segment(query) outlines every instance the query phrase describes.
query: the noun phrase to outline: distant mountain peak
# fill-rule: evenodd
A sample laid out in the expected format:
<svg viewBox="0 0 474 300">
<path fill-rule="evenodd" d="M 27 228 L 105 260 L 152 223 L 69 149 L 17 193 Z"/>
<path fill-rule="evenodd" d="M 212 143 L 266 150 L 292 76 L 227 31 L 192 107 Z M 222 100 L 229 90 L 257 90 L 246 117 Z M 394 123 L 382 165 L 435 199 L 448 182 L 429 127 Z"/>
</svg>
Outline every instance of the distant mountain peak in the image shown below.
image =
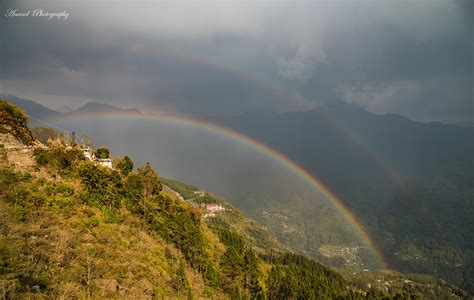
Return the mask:
<svg viewBox="0 0 474 300">
<path fill-rule="evenodd" d="M 314 109 L 314 110 L 327 111 L 363 111 L 367 112 L 364 108 L 359 105 L 354 103 L 350 103 L 342 101 L 332 101 L 334 102 L 329 102 L 325 103 Z"/>
<path fill-rule="evenodd" d="M 107 104 L 100 102 L 93 101 L 89 101 L 78 109 L 75 111 L 80 110 L 99 109 L 118 109 L 117 107 Z"/>
<path fill-rule="evenodd" d="M 56 107 L 56 111 L 57 111 L 61 113 L 69 113 L 75 110 L 69 106 L 65 105 L 57 108 Z"/>
<path fill-rule="evenodd" d="M 125 109 L 108 104 L 94 101 L 89 101 L 78 109 L 71 112 L 75 114 L 78 113 L 82 114 L 83 113 L 122 113 L 141 114 L 141 113 L 138 109 L 134 108 L 129 109 Z"/>
<path fill-rule="evenodd" d="M 12 95 L 0 95 L 0 97 L 5 99 L 24 110 L 30 117 L 43 119 L 46 118 L 56 116 L 60 113 L 41 104 L 31 100 L 27 99 L 20 98 Z"/>
</svg>

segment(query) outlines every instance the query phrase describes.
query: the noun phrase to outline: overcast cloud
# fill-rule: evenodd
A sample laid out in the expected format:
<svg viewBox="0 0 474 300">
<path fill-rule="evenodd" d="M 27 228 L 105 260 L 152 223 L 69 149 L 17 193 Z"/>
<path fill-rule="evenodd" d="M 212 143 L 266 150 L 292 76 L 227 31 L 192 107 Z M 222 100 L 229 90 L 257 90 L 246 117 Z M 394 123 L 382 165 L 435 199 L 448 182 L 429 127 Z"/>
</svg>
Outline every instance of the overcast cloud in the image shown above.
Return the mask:
<svg viewBox="0 0 474 300">
<path fill-rule="evenodd" d="M 203 115 L 222 114 L 236 114 L 255 109 L 283 111 L 307 108 L 288 100 L 285 95 L 289 92 L 303 96 L 313 105 L 329 101 L 345 101 L 357 103 L 372 111 L 380 113 L 398 113 L 420 121 L 439 121 L 460 123 L 473 122 L 473 6 L 471 1 L 348 1 L 317 2 L 227 1 L 222 2 L 186 1 L 159 2 L 143 1 L 102 1 L 72 2 L 9 1 L 2 3 L 0 62 L 0 91 L 36 100 L 52 107 L 67 105 L 77 107 L 90 99 L 124 106 Z M 38 8 L 53 12 L 68 11 L 67 20 L 33 17 L 4 17 L 9 8 L 26 11 Z"/>
</svg>

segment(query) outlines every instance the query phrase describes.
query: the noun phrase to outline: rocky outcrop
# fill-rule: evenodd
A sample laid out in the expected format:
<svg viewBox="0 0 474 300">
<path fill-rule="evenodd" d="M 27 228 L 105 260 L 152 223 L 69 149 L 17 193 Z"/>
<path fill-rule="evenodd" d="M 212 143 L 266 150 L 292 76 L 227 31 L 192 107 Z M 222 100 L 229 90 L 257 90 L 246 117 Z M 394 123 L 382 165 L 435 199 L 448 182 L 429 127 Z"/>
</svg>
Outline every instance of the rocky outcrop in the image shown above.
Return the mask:
<svg viewBox="0 0 474 300">
<path fill-rule="evenodd" d="M 29 129 L 26 125 L 27 116 L 18 108 L 5 101 L 0 100 L 0 165 L 8 165 L 12 166 L 16 169 L 28 169 L 34 167 L 35 161 L 33 156 L 34 146 L 39 145 L 34 139 Z"/>
<path fill-rule="evenodd" d="M 8 149 L 15 149 L 29 147 L 15 137 L 10 133 L 7 130 L 5 133 L 1 133 L 0 131 L 0 144 L 3 145 L 3 148 Z"/>
<path fill-rule="evenodd" d="M 24 145 L 29 146 L 34 144 L 34 139 L 31 132 L 27 126 L 27 115 L 19 108 L 15 106 L 4 100 L 0 100 L 0 134 L 9 134 Z"/>
</svg>

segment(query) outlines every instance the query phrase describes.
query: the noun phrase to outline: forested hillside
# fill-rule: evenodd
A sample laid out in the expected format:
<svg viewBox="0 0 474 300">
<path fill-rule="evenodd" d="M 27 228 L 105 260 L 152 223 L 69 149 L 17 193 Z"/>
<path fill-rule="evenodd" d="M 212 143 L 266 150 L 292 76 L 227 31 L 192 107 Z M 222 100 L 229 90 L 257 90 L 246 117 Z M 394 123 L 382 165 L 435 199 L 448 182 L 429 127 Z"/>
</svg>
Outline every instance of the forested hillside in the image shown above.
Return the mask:
<svg viewBox="0 0 474 300">
<path fill-rule="evenodd" d="M 365 226 L 393 268 L 405 272 L 427 273 L 474 291 L 474 255 L 473 250 L 474 204 L 474 161 L 472 155 L 474 151 L 474 128 L 435 123 L 419 123 L 397 115 L 376 115 L 348 103 L 331 103 L 312 110 L 279 114 L 266 111 L 255 111 L 231 118 L 220 118 L 215 121 L 244 133 L 280 151 L 303 167 L 331 189 L 350 209 Z M 279 231 L 279 227 L 273 221 L 279 212 L 275 212 L 271 217 L 261 214 L 260 206 L 237 199 L 235 205 L 243 204 L 242 209 L 267 226 L 273 234 L 315 257 L 321 256 L 318 248 L 305 246 L 311 241 L 324 241 L 328 236 L 315 234 L 313 229 L 329 224 L 335 214 L 321 210 L 314 210 L 309 215 L 304 205 L 311 200 L 294 201 L 280 208 L 280 213 L 292 217 L 286 210 L 301 217 L 292 218 L 301 230 L 306 233 L 305 240 L 293 241 Z M 274 207 L 276 198 L 269 197 L 260 201 Z"/>
<path fill-rule="evenodd" d="M 4 137 L 19 131 L 32 135 L 25 125 L 26 117 L 20 110 L 6 102 L 1 101 L 2 117 L 0 124 L 4 130 L 10 125 L 11 131 L 2 135 L 2 155 L 0 173 L 0 292 L 3 298 L 59 297 L 74 298 L 98 297 L 213 298 L 293 299 L 409 297 L 424 295 L 454 297 L 463 296 L 463 291 L 434 280 L 427 284 L 406 283 L 392 288 L 367 286 L 368 281 L 358 282 L 350 277 L 344 277 L 319 263 L 302 255 L 289 252 L 253 222 L 246 220 L 240 212 L 211 194 L 178 182 L 167 180 L 163 182 L 149 164 L 134 170 L 132 159 L 114 157 L 114 167 L 101 166 L 98 160 L 87 160 L 82 146 L 71 141 L 67 143 L 58 138 L 49 141 L 48 145 L 24 146 L 34 159 L 24 164 L 16 164 L 17 156 L 10 155 L 10 140 Z M 109 156 L 109 149 L 97 148 L 96 155 L 100 157 Z"/>
</svg>

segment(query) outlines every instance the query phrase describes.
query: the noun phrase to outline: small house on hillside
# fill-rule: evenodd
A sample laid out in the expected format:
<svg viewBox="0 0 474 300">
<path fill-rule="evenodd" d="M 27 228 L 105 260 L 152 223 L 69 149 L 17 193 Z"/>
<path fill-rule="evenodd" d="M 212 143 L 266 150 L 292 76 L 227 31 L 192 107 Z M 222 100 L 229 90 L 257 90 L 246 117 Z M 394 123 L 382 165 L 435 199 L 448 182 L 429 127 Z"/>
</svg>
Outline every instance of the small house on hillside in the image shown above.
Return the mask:
<svg viewBox="0 0 474 300">
<path fill-rule="evenodd" d="M 91 161 L 95 158 L 94 157 L 93 152 L 91 148 L 87 146 L 87 147 L 82 148 L 83 154 L 85 158 Z"/>
<path fill-rule="evenodd" d="M 222 206 L 217 204 L 208 204 L 207 203 L 206 208 L 208 212 L 204 216 L 204 218 L 213 217 L 215 217 L 217 211 L 223 211 L 226 209 Z"/>
<path fill-rule="evenodd" d="M 223 206 L 215 204 L 208 204 L 207 206 L 207 210 L 210 212 L 221 211 L 226 209 Z"/>
<path fill-rule="evenodd" d="M 92 148 L 86 145 L 82 145 L 82 151 L 84 156 L 87 160 L 91 161 L 101 166 L 107 167 L 108 168 L 113 169 L 113 160 L 109 157 L 108 149 L 104 148 L 100 148 L 102 149 L 106 149 L 107 150 L 107 154 L 103 157 L 101 158 L 94 152 Z"/>
<path fill-rule="evenodd" d="M 98 162 L 96 163 L 102 166 L 107 167 L 111 169 L 113 168 L 112 159 L 108 158 L 104 158 L 106 159 L 97 159 L 94 161 Z"/>
</svg>

